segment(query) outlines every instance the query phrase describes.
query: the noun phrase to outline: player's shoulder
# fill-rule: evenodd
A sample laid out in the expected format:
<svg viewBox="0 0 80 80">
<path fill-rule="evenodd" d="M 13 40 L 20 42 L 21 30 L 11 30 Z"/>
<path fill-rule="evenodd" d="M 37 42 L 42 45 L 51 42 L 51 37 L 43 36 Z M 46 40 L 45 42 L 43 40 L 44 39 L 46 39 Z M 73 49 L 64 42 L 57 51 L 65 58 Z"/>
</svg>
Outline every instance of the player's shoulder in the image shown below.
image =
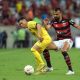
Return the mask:
<svg viewBox="0 0 80 80">
<path fill-rule="evenodd" d="M 68 16 L 63 16 L 62 19 L 66 21 L 70 21 L 72 19 L 67 17 Z"/>
<path fill-rule="evenodd" d="M 74 20 L 70 18 L 63 18 L 67 21 L 70 22 L 74 22 Z"/>
<path fill-rule="evenodd" d="M 34 21 L 28 21 L 28 26 L 31 25 L 29 26 L 33 25 L 38 24 Z"/>
<path fill-rule="evenodd" d="M 36 24 L 36 21 L 28 21 L 28 24 Z"/>
<path fill-rule="evenodd" d="M 72 25 L 76 24 L 75 23 L 73 19 L 65 17 L 65 20 L 68 22 Z"/>
<path fill-rule="evenodd" d="M 30 28 L 35 28 L 35 27 L 37 23 L 34 21 L 28 21 L 27 25 L 29 29 Z"/>
</svg>

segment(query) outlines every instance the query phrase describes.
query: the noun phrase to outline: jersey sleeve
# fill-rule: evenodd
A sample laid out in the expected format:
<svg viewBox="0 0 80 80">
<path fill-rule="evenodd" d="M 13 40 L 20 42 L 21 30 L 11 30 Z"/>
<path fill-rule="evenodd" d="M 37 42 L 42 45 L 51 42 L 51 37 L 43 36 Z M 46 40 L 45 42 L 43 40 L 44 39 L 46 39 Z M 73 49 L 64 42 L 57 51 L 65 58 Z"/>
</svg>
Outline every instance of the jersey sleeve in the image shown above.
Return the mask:
<svg viewBox="0 0 80 80">
<path fill-rule="evenodd" d="M 69 21 L 70 25 L 74 25 L 75 23 L 71 18 Z"/>
<path fill-rule="evenodd" d="M 34 21 L 29 21 L 27 25 L 29 29 L 36 28 L 37 23 Z"/>
</svg>

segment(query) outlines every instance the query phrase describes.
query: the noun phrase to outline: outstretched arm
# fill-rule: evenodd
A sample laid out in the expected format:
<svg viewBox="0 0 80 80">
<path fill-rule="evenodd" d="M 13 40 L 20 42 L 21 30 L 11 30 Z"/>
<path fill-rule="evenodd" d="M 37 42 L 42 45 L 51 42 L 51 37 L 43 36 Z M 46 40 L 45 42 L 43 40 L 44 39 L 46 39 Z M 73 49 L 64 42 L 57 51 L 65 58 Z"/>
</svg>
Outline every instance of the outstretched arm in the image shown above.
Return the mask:
<svg viewBox="0 0 80 80">
<path fill-rule="evenodd" d="M 73 25 L 73 26 L 78 29 L 80 30 L 80 26 L 79 26 L 76 24 Z"/>
<path fill-rule="evenodd" d="M 69 21 L 71 25 L 80 30 L 80 26 L 75 23 L 71 18 Z"/>
<path fill-rule="evenodd" d="M 51 28 L 51 25 L 47 23 L 49 23 L 49 21 L 50 20 L 46 19 L 42 21 L 44 22 L 43 23 L 47 31 L 48 30 Z"/>
</svg>

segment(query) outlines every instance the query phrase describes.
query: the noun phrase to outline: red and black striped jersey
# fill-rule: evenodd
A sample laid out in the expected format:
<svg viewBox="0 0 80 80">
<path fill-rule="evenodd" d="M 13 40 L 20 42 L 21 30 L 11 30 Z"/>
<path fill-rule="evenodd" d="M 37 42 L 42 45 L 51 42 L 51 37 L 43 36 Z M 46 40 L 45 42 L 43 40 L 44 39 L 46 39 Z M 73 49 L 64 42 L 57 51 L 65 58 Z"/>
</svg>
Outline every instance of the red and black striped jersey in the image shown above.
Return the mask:
<svg viewBox="0 0 80 80">
<path fill-rule="evenodd" d="M 58 21 L 52 20 L 51 23 L 50 23 L 55 30 L 57 35 L 57 40 L 68 39 L 72 39 L 70 25 L 72 25 L 72 26 L 76 23 L 70 19 L 65 19 L 63 18 L 60 22 Z"/>
</svg>

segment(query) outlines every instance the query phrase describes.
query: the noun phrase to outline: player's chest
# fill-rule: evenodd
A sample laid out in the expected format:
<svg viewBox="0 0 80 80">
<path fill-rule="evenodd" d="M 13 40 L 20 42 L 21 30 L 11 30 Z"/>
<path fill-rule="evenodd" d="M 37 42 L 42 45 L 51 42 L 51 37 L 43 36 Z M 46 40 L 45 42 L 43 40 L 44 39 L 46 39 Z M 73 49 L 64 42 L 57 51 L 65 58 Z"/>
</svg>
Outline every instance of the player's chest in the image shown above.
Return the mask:
<svg viewBox="0 0 80 80">
<path fill-rule="evenodd" d="M 54 28 L 63 28 L 69 25 L 69 22 L 63 21 L 59 22 L 55 22 L 52 24 Z"/>
</svg>

